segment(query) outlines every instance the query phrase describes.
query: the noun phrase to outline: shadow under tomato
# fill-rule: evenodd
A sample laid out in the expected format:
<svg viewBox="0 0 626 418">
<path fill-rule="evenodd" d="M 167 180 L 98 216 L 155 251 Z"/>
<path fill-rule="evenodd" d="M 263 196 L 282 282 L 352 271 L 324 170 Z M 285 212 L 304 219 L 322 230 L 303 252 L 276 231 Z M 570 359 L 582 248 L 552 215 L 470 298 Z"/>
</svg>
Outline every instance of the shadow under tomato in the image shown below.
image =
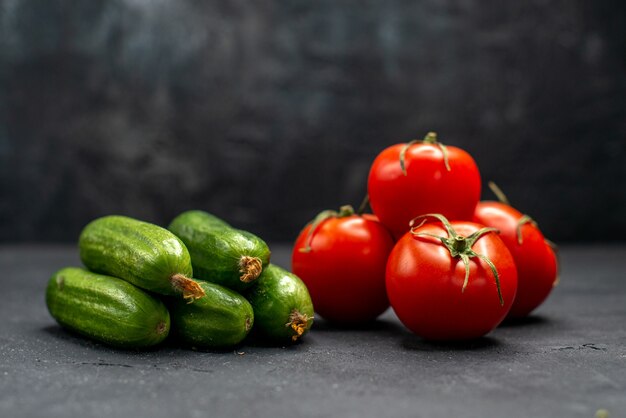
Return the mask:
<svg viewBox="0 0 626 418">
<path fill-rule="evenodd" d="M 459 341 L 432 341 L 426 340 L 416 335 L 412 334 L 405 337 L 401 343 L 405 349 L 417 351 L 427 351 L 431 352 L 436 351 L 485 351 L 494 349 L 499 347 L 503 344 L 498 340 L 492 337 L 481 337 L 476 339 Z"/>
<path fill-rule="evenodd" d="M 511 328 L 536 326 L 543 326 L 551 324 L 551 320 L 545 317 L 538 315 L 531 315 L 526 317 L 518 318 L 513 318 L 505 319 L 498 327 L 505 328 Z"/>
</svg>

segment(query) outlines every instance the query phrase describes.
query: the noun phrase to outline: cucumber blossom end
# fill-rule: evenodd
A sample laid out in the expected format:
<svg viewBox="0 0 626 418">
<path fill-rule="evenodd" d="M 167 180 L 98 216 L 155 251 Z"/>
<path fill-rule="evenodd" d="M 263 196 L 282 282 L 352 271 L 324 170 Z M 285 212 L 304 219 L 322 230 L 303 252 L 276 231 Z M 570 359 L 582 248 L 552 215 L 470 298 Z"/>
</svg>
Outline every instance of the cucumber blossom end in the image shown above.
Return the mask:
<svg viewBox="0 0 626 418">
<path fill-rule="evenodd" d="M 157 334 L 157 335 L 161 335 L 169 333 L 169 326 L 167 322 L 166 321 L 162 321 L 158 323 L 156 328 Z"/>
</svg>

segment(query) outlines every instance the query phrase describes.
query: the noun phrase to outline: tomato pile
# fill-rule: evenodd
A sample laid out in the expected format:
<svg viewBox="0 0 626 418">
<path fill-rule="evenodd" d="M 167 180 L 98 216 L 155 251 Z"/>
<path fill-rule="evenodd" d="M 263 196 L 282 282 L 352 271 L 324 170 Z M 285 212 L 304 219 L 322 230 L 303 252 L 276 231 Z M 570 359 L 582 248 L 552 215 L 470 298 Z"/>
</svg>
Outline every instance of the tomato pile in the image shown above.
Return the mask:
<svg viewBox="0 0 626 418">
<path fill-rule="evenodd" d="M 296 240 L 292 256 L 292 269 L 308 286 L 317 314 L 333 323 L 353 325 L 373 320 L 391 305 L 404 325 L 419 336 L 432 340 L 458 340 L 478 338 L 490 332 L 506 318 L 526 317 L 545 300 L 558 280 L 558 263 L 555 246 L 544 237 L 534 220 L 511 206 L 504 195 L 493 183 L 489 185 L 501 201 L 480 201 L 481 179 L 476 162 L 465 150 L 440 143 L 435 133 L 429 132 L 423 140 L 389 146 L 375 158 L 368 176 L 368 195 L 373 214 L 355 213 L 351 206 L 344 206 L 338 211 L 324 211 L 306 225 Z"/>
</svg>

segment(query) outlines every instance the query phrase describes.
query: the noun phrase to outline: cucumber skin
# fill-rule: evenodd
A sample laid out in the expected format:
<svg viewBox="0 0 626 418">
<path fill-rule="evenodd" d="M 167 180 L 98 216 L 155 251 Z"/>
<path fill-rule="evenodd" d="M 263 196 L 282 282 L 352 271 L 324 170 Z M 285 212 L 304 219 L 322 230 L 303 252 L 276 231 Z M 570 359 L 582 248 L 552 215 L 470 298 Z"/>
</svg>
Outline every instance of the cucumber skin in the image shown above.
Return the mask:
<svg viewBox="0 0 626 418">
<path fill-rule="evenodd" d="M 192 265 L 196 278 L 218 284 L 232 289 L 241 292 L 251 287 L 255 281 L 247 283 L 240 280 L 241 273 L 239 263 L 242 256 L 258 257 L 261 261 L 264 269 L 269 263 L 271 253 L 268 246 L 263 240 L 251 233 L 234 228 L 220 219 L 204 211 L 192 210 L 178 215 L 170 224 L 168 229 L 181 239 L 190 252 Z"/>
<path fill-rule="evenodd" d="M 166 295 L 179 294 L 173 289 L 170 279 L 174 274 L 181 274 L 191 279 L 193 272 L 189 252 L 180 239 L 167 230 L 156 225 L 123 216 L 112 215 L 96 219 L 84 228 L 79 238 L 80 258 L 89 270 L 123 279 L 143 289 Z"/>
<path fill-rule="evenodd" d="M 232 290 L 210 282 L 198 281 L 206 294 L 192 304 L 188 304 L 180 300 L 171 300 L 168 304 L 170 309 L 172 324 L 176 337 L 185 343 L 194 347 L 203 348 L 226 348 L 234 346 L 243 341 L 250 331 L 254 323 L 254 313 L 250 304 L 243 296 Z"/>
<path fill-rule="evenodd" d="M 284 342 L 293 341 L 293 337 L 297 335 L 295 331 L 287 325 L 290 320 L 290 316 L 294 309 L 310 318 L 302 335 L 309 331 L 313 323 L 314 309 L 310 295 L 304 282 L 297 276 L 271 263 L 261 274 L 254 288 L 245 295 L 253 308 L 255 316 L 255 333 L 266 339 Z"/>
<path fill-rule="evenodd" d="M 69 267 L 59 270 L 50 278 L 46 291 L 46 303 L 51 316 L 63 327 L 95 340 L 120 348 L 140 348 L 152 346 L 160 343 L 168 336 L 170 325 L 170 314 L 163 303 L 130 283 L 117 278 L 93 273 L 81 268 Z"/>
</svg>

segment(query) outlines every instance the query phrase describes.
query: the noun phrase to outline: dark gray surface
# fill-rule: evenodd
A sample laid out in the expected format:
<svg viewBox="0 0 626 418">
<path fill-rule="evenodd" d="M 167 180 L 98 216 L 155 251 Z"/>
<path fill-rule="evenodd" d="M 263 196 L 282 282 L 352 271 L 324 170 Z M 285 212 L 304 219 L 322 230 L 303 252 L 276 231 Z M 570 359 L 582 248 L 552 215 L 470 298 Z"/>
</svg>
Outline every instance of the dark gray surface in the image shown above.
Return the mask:
<svg viewBox="0 0 626 418">
<path fill-rule="evenodd" d="M 626 247 L 567 247 L 562 250 L 563 262 L 562 283 L 543 307 L 525 323 L 502 326 L 482 340 L 459 345 L 432 345 L 408 333 L 389 311 L 369 328 L 357 330 L 334 329 L 319 321 L 301 344 L 285 348 L 243 346 L 234 352 L 196 352 L 167 346 L 148 352 L 117 351 L 69 334 L 58 327 L 47 313 L 43 298 L 46 281 L 55 269 L 78 262 L 75 247 L 0 247 L 1 289 L 0 320 L 0 417 L 103 417 L 107 416 L 152 417 L 422 417 L 426 418 L 475 417 L 572 417 L 591 418 L 600 407 L 609 410 L 612 418 L 626 417 L 626 282 L 623 269 Z M 273 246 L 276 264 L 288 265 L 289 247 Z"/>
<path fill-rule="evenodd" d="M 517 206 L 540 222 L 545 233 L 555 241 L 621 240 L 626 233 L 626 190 L 611 180 L 626 178 L 626 2 L 611 0 L 442 1 L 270 0 L 141 1 L 133 0 L 0 0 L 0 242 L 73 241 L 85 223 L 98 216 L 117 212 L 164 225 L 186 208 L 204 208 L 270 240 L 293 240 L 298 229 L 322 210 L 361 202 L 371 161 L 384 147 L 438 130 L 443 142 L 465 148 L 475 157 L 485 179 L 498 182 Z M 601 212 L 613 234 L 586 225 Z"/>
</svg>

